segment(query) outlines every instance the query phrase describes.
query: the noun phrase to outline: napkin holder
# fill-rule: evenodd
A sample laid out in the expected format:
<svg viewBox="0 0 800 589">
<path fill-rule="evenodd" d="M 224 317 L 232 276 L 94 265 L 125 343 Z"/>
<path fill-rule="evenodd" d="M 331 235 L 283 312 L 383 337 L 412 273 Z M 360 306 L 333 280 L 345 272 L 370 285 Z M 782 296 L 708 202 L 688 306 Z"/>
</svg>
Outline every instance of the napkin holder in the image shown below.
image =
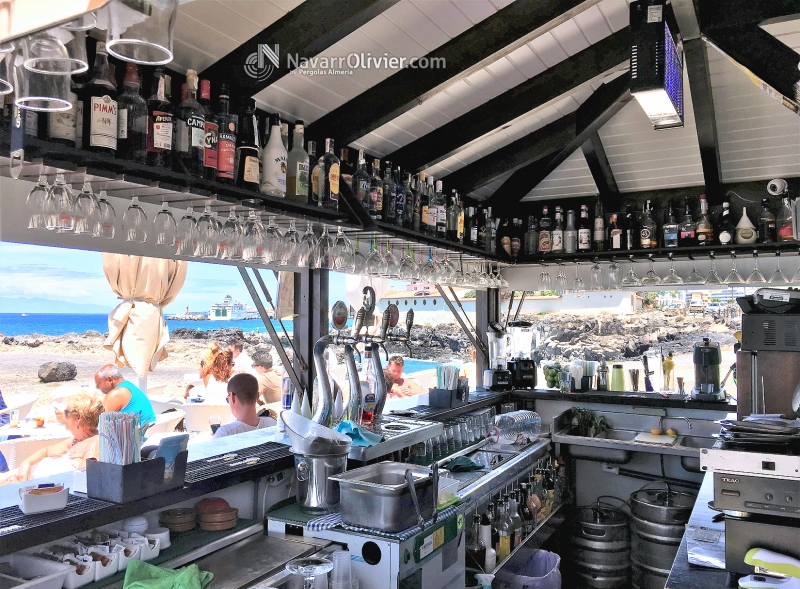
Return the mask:
<svg viewBox="0 0 800 589">
<path fill-rule="evenodd" d="M 459 407 L 467 403 L 469 394 L 468 387 L 460 387 L 455 389 L 443 389 L 433 388 L 429 389 L 429 400 L 428 404 L 430 407 L 445 408 L 452 408 Z"/>
<path fill-rule="evenodd" d="M 87 461 L 86 476 L 88 497 L 115 503 L 126 503 L 184 486 L 188 452 L 183 450 L 176 455 L 172 479 L 168 481 L 164 481 L 165 469 L 165 458 L 159 457 L 126 465 L 119 465 L 91 460 Z"/>
</svg>

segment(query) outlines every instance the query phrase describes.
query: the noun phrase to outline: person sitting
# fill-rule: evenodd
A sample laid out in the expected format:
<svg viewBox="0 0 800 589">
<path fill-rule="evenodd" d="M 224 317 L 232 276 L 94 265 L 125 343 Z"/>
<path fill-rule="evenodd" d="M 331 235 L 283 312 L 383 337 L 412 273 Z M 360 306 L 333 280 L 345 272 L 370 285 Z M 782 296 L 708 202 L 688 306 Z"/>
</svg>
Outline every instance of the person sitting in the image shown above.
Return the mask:
<svg viewBox="0 0 800 589">
<path fill-rule="evenodd" d="M 235 340 L 230 343 L 228 348 L 232 355 L 233 361 L 233 371 L 237 373 L 246 373 L 253 374 L 253 370 L 251 357 L 247 353 L 243 351 L 244 345 L 242 341 L 238 340 Z"/>
<path fill-rule="evenodd" d="M 99 459 L 99 446 L 98 425 L 100 416 L 105 410 L 103 400 L 94 393 L 81 392 L 69 398 L 64 412 L 66 429 L 74 437 L 66 440 L 62 440 L 39 451 L 21 462 L 15 476 L 16 481 L 23 481 L 68 471 L 74 469 L 85 469 L 87 459 Z"/>
<path fill-rule="evenodd" d="M 400 355 L 395 355 L 390 358 L 387 369 L 391 374 L 394 380 L 394 383 L 391 390 L 391 396 L 398 397 L 406 397 L 419 395 L 425 392 L 421 386 L 410 378 L 403 375 L 404 359 Z"/>
<path fill-rule="evenodd" d="M 266 428 L 277 424 L 271 417 L 259 417 L 257 413 L 257 404 L 259 393 L 259 386 L 256 377 L 249 374 L 235 374 L 227 384 L 227 399 L 231 412 L 237 421 L 228 424 L 220 425 L 213 437 L 218 438 Z"/>
<path fill-rule="evenodd" d="M 273 359 L 269 352 L 258 351 L 252 356 L 252 367 L 256 373 L 255 375 L 259 385 L 259 395 L 263 404 L 267 405 L 281 401 L 281 393 L 282 379 L 273 368 Z"/>
<path fill-rule="evenodd" d="M 125 379 L 119 368 L 111 364 L 106 364 L 97 371 L 94 375 L 96 386 L 104 395 L 103 403 L 107 412 L 140 413 L 140 424 L 154 423 L 156 419 L 151 402 L 140 388 L 131 382 Z"/>
</svg>

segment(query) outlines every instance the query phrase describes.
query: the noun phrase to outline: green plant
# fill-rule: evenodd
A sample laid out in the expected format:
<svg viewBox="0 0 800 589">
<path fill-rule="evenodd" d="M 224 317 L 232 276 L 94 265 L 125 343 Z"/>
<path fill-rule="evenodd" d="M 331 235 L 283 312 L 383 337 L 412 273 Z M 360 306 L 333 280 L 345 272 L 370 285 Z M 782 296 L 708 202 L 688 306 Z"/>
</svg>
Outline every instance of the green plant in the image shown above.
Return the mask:
<svg viewBox="0 0 800 589">
<path fill-rule="evenodd" d="M 604 416 L 596 416 L 592 410 L 576 407 L 572 408 L 573 419 L 577 422 L 578 434 L 583 437 L 596 437 L 609 429 L 608 424 Z"/>
</svg>

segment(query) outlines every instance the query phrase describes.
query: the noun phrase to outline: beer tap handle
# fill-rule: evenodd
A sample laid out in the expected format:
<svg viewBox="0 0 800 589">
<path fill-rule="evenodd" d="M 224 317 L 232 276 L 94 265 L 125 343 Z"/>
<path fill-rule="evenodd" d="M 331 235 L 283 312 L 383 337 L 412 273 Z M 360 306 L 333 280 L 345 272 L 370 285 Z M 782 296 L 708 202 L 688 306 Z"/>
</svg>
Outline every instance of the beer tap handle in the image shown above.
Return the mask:
<svg viewBox="0 0 800 589">
<path fill-rule="evenodd" d="M 406 338 L 410 339 L 410 332 L 414 322 L 414 310 L 408 309 L 406 316 Z"/>
<path fill-rule="evenodd" d="M 390 321 L 390 312 L 388 309 L 383 312 L 380 330 L 380 336 L 381 340 L 385 340 Z"/>
<path fill-rule="evenodd" d="M 355 342 L 359 341 L 360 335 L 360 331 L 362 330 L 366 315 L 366 311 L 364 307 L 361 307 L 356 314 L 352 328 L 352 337 Z"/>
</svg>

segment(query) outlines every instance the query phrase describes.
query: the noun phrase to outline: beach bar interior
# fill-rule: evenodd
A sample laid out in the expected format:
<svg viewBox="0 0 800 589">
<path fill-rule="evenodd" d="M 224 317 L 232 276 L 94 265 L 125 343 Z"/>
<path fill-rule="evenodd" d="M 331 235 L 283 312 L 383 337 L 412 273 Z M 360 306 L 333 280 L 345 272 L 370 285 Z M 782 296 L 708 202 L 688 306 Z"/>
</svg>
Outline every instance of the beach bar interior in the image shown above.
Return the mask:
<svg viewBox="0 0 800 589">
<path fill-rule="evenodd" d="M 27 474 L 32 461 L 72 461 L 67 470 L 0 483 L 0 589 L 320 589 L 574 589 L 800 588 L 800 1 L 782 0 L 0 0 L 0 242 L 103 252 L 103 269 L 121 304 L 110 314 L 107 347 L 139 377 L 120 384 L 115 369 L 94 376 L 107 401 L 123 387 L 131 402 L 87 420 L 88 392 L 66 404 L 67 437 L 45 437 L 22 423 L 34 400 L 0 411 L 3 455 L 11 468 Z M 253 376 L 233 375 L 215 403 L 201 397 L 167 399 L 146 384 L 170 340 L 162 308 L 177 296 L 191 261 L 237 268 L 281 365 L 281 401 L 268 408 L 271 426 L 243 424 Z M 550 311 L 577 310 L 589 321 L 611 306 L 633 313 L 666 293 L 676 302 L 648 352 L 633 345 L 623 362 L 598 350 L 611 328 L 597 327 L 598 347 L 554 361 L 579 333 L 562 329 L 542 357 L 540 324 Z M 397 395 L 396 352 L 413 359 L 427 344 L 417 336 L 431 311 L 450 313 L 475 352 L 470 362 L 436 367 L 414 396 Z M 720 329 L 701 334 L 681 359 L 657 350 L 688 329 L 695 307 L 736 338 L 732 350 L 719 347 Z M 334 271 L 357 281 L 356 296 L 340 302 L 329 295 Z M 93 429 L 98 455 L 79 454 L 85 428 Z M 414 286 L 385 298 L 387 279 Z M 152 411 L 130 410 L 137 390 Z"/>
</svg>

